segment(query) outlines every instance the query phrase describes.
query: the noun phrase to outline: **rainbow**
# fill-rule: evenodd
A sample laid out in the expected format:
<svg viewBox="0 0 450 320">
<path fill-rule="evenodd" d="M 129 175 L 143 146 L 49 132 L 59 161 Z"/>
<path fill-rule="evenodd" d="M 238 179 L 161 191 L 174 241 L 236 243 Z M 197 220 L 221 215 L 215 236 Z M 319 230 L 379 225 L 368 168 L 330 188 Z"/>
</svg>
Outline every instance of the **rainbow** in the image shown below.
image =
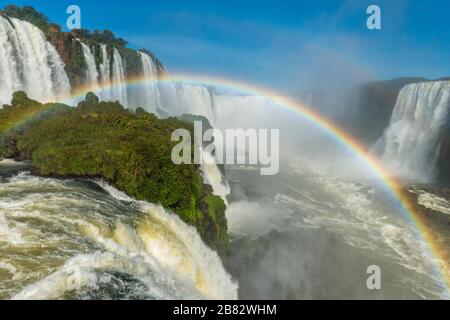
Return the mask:
<svg viewBox="0 0 450 320">
<path fill-rule="evenodd" d="M 210 76 L 196 75 L 172 74 L 169 76 L 164 75 L 156 79 L 149 79 L 142 76 L 132 78 L 127 80 L 127 86 L 140 85 L 151 82 L 157 83 L 162 82 L 167 82 L 209 86 L 228 89 L 251 95 L 265 96 L 271 98 L 277 105 L 294 113 L 301 117 L 333 137 L 335 141 L 341 145 L 364 162 L 372 173 L 382 181 L 385 188 L 390 196 L 398 203 L 403 215 L 414 223 L 417 229 L 418 233 L 428 245 L 430 250 L 429 256 L 435 263 L 435 271 L 443 281 L 446 287 L 446 298 L 450 299 L 450 270 L 449 261 L 446 251 L 440 246 L 440 242 L 436 235 L 428 226 L 423 216 L 415 210 L 415 206 L 408 197 L 404 195 L 402 185 L 393 177 L 388 172 L 379 161 L 379 160 L 372 155 L 365 146 L 352 136 L 326 118 L 316 113 L 310 108 L 281 94 L 269 89 L 238 81 Z M 71 96 L 62 101 L 68 103 L 82 99 L 87 92 L 92 91 L 91 88 L 84 86 L 73 90 Z M 110 82 L 102 84 L 96 89 L 100 90 L 113 87 L 119 84 Z"/>
<path fill-rule="evenodd" d="M 35 108 L 28 110 L 22 111 L 22 113 L 11 119 L 6 123 L 0 123 L 0 134 L 5 133 L 13 129 L 21 128 L 21 127 L 26 125 L 30 121 L 37 118 L 41 115 L 48 111 L 52 110 L 56 108 L 55 104 L 51 103 L 47 103 Z"/>
</svg>

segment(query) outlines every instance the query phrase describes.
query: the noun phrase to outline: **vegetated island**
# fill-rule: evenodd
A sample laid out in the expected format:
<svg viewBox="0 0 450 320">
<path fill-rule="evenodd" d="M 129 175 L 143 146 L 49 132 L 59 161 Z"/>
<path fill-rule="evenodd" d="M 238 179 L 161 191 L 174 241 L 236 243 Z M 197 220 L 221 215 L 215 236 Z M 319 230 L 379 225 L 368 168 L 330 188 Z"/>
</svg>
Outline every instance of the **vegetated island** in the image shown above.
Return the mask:
<svg viewBox="0 0 450 320">
<path fill-rule="evenodd" d="M 126 109 L 117 102 L 102 102 L 92 93 L 87 94 L 85 100 L 80 102 L 76 108 L 57 103 L 43 104 L 28 98 L 24 92 L 16 92 L 13 96 L 11 105 L 4 105 L 0 112 L 0 158 L 9 158 L 19 160 L 30 160 L 33 173 L 37 175 L 64 178 L 101 178 L 133 198 L 159 204 L 175 213 L 185 222 L 195 227 L 205 243 L 223 256 L 229 242 L 225 212 L 225 204 L 221 198 L 212 194 L 210 185 L 205 185 L 198 165 L 192 164 L 175 165 L 171 159 L 171 151 L 176 142 L 171 141 L 171 135 L 174 129 L 183 128 L 188 130 L 193 134 L 193 124 L 176 118 L 160 119 L 140 108 L 133 111 Z"/>
</svg>

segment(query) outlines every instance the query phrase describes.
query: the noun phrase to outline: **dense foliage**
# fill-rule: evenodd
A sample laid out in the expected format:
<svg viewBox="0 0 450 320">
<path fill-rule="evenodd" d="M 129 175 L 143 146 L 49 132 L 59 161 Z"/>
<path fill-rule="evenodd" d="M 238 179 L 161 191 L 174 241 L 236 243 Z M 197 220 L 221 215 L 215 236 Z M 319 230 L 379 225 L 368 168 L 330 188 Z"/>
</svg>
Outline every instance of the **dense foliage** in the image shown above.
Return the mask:
<svg viewBox="0 0 450 320">
<path fill-rule="evenodd" d="M 113 32 L 109 30 L 94 30 L 91 32 L 86 29 L 81 29 L 77 30 L 73 30 L 72 33 L 77 37 L 81 39 L 85 39 L 100 43 L 101 43 L 120 48 L 126 47 L 127 41 L 121 38 L 117 38 Z"/>
<path fill-rule="evenodd" d="M 228 241 L 224 204 L 221 198 L 211 194 L 211 190 L 202 183 L 202 178 L 196 165 L 174 165 L 171 159 L 172 148 L 177 142 L 171 142 L 171 134 L 177 127 L 193 131 L 192 125 L 175 118 L 161 119 L 140 109 L 136 112 L 126 110 L 117 102 L 99 102 L 95 94 L 89 93 L 77 108 L 54 107 L 31 100 L 22 92 L 15 94 L 11 105 L 0 110 L 1 123 L 10 123 L 2 126 L 8 133 L 7 143 L 0 143 L 0 155 L 31 160 L 35 173 L 48 176 L 71 177 L 99 177 L 107 181 L 134 198 L 160 204 L 176 213 L 186 222 L 196 227 L 207 244 L 221 252 L 226 248 Z M 21 122 L 22 116 L 29 117 L 30 113 L 41 115 L 38 120 L 28 121 L 26 127 L 19 130 L 9 130 L 12 122 Z"/>
<path fill-rule="evenodd" d="M 3 105 L 2 109 L 0 109 L 0 158 L 10 158 L 17 155 L 16 138 L 22 133 L 32 124 L 57 113 L 68 109 L 69 107 L 62 104 L 42 104 L 36 101 L 29 99 L 25 93 L 21 91 L 14 93 L 12 98 L 11 105 Z"/>
</svg>

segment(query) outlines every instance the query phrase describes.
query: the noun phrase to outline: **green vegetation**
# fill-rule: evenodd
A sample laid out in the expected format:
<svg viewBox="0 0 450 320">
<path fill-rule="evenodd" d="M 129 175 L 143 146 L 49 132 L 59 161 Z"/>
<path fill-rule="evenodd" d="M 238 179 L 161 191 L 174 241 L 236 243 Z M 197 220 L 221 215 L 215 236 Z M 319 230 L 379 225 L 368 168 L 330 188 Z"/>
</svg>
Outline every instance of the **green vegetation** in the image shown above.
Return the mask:
<svg viewBox="0 0 450 320">
<path fill-rule="evenodd" d="M 45 33 L 48 32 L 50 27 L 55 25 L 50 23 L 46 16 L 36 11 L 33 7 L 29 6 L 25 6 L 21 7 L 14 5 L 6 5 L 0 12 L 2 14 L 8 17 L 12 17 L 27 21 L 33 24 L 39 28 Z"/>
<path fill-rule="evenodd" d="M 112 47 L 123 48 L 127 46 L 128 42 L 121 38 L 117 38 L 113 32 L 109 30 L 94 30 L 91 32 L 86 29 L 81 29 L 77 30 L 73 30 L 72 32 L 77 38 L 88 40 L 99 43 L 102 43 Z"/>
<path fill-rule="evenodd" d="M 3 105 L 3 107 L 0 111 L 0 158 L 11 158 L 17 156 L 18 150 L 15 142 L 18 136 L 24 132 L 32 124 L 57 113 L 68 109 L 69 107 L 62 104 L 42 104 L 28 98 L 25 92 L 20 91 L 13 94 L 11 105 Z"/>
<path fill-rule="evenodd" d="M 69 177 L 98 177 L 102 178 L 134 198 L 160 204 L 176 213 L 186 222 L 196 227 L 205 242 L 220 253 L 224 252 L 228 243 L 227 228 L 225 216 L 225 206 L 221 198 L 213 195 L 209 187 L 203 184 L 197 165 L 175 165 L 171 160 L 171 151 L 176 142 L 171 142 L 171 133 L 178 128 L 184 128 L 193 132 L 192 124 L 173 118 L 161 119 L 140 109 L 134 112 L 125 109 L 117 102 L 100 102 L 94 94 L 89 93 L 84 101 L 80 102 L 77 108 L 70 108 L 59 105 L 43 105 L 27 98 L 24 92 L 15 93 L 11 106 L 6 106 L 0 110 L 0 121 L 4 139 L 0 141 L 0 156 L 32 160 L 34 173 L 46 176 Z M 13 123 L 22 123 L 19 130 Z M 24 122 L 31 115 L 36 117 Z"/>
</svg>

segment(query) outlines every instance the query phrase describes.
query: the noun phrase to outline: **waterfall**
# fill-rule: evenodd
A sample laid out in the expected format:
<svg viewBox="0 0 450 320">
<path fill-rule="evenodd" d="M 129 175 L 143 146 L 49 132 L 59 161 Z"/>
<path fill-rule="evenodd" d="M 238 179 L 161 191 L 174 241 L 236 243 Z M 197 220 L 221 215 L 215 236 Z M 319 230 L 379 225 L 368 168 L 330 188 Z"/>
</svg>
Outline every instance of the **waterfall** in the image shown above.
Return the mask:
<svg viewBox="0 0 450 320">
<path fill-rule="evenodd" d="M 111 60 L 108 54 L 106 45 L 102 44 L 101 47 L 102 61 L 100 64 L 100 81 L 102 85 L 102 89 L 100 95 L 102 100 L 107 101 L 111 100 L 111 90 L 109 86 L 107 85 L 110 83 L 111 79 Z"/>
<path fill-rule="evenodd" d="M 113 50 L 113 58 L 112 77 L 111 98 L 120 102 L 124 106 L 128 106 L 127 93 L 127 87 L 123 60 L 118 50 L 115 47 Z"/>
<path fill-rule="evenodd" d="M 158 111 L 173 116 L 177 116 L 185 114 L 189 114 L 203 116 L 209 120 L 210 124 L 214 127 L 215 120 L 214 113 L 214 92 L 205 86 L 192 84 L 180 83 L 169 81 L 159 82 L 157 87 L 159 99 Z"/>
<path fill-rule="evenodd" d="M 177 97 L 179 105 L 179 111 L 187 114 L 191 114 L 200 115 L 205 117 L 209 120 L 210 124 L 214 127 L 215 122 L 213 110 L 214 100 L 214 93 L 210 91 L 207 87 L 199 85 L 185 84 L 177 84 L 176 89 Z"/>
<path fill-rule="evenodd" d="M 123 106 L 127 107 L 129 104 L 127 89 L 126 78 L 123 60 L 118 50 L 114 48 L 113 51 L 113 56 L 112 73 L 111 70 L 111 58 L 108 53 L 107 46 L 103 44 L 100 46 L 102 61 L 97 68 L 94 54 L 90 47 L 79 40 L 82 47 L 83 55 L 86 62 L 86 83 L 89 87 L 89 90 L 97 94 L 101 101 L 119 101 Z M 144 92 L 140 92 L 139 96 L 144 95 Z"/>
<path fill-rule="evenodd" d="M 84 42 L 79 41 L 81 45 L 87 68 L 86 71 L 86 82 L 89 86 L 90 88 L 93 92 L 97 92 L 99 88 L 98 87 L 99 73 L 98 73 L 94 55 L 91 50 L 90 47 L 83 43 Z"/>
<path fill-rule="evenodd" d="M 0 103 L 9 103 L 12 95 L 16 91 L 23 90 L 32 98 L 40 101 L 47 102 L 61 99 L 68 96 L 70 92 L 70 83 L 64 69 L 64 65 L 53 45 L 48 42 L 40 29 L 28 22 L 13 18 L 5 18 L 0 15 L 0 77 L 2 80 L 0 86 Z"/>
<path fill-rule="evenodd" d="M 14 52 L 13 44 L 8 40 L 8 35 L 14 32 L 9 22 L 0 15 L 0 54 L 2 58 L 0 61 L 0 76 L 2 80 L 2 84 L 0 87 L 0 103 L 8 103 L 11 97 L 12 93 L 20 89 L 21 85 L 18 72 L 18 67 L 15 59 L 12 59 Z"/>
<path fill-rule="evenodd" d="M 230 193 L 230 187 L 227 181 L 223 179 L 222 174 L 218 166 L 215 162 L 214 156 L 207 152 L 203 150 L 202 152 L 203 162 L 200 168 L 203 174 L 204 183 L 210 185 L 211 185 L 214 195 L 221 197 L 224 202 L 227 207 L 228 203 L 227 197 Z"/>
<path fill-rule="evenodd" d="M 150 112 L 155 113 L 157 108 L 161 105 L 160 101 L 158 84 L 154 82 L 157 78 L 157 73 L 158 71 L 153 59 L 147 54 L 142 52 L 138 52 L 140 56 L 143 68 L 143 74 L 146 81 L 143 86 L 141 94 L 142 101 L 142 105 L 146 111 Z"/>
<path fill-rule="evenodd" d="M 425 182 L 432 181 L 436 175 L 436 162 L 439 155 L 439 144 L 438 137 L 440 128 L 448 120 L 448 111 L 450 107 L 450 81 L 437 81 L 423 83 L 409 84 L 400 91 L 389 126 L 382 137 L 376 142 L 375 149 L 381 154 L 381 158 L 392 171 L 406 177 Z"/>
</svg>

